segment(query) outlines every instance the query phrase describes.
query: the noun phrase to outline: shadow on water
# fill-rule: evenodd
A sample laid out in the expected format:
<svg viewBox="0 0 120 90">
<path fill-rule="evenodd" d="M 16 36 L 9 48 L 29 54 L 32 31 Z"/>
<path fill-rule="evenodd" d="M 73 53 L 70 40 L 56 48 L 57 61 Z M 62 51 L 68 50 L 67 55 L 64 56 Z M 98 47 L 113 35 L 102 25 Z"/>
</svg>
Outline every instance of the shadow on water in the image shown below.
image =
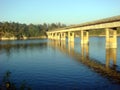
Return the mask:
<svg viewBox="0 0 120 90">
<path fill-rule="evenodd" d="M 0 85 L 0 90 L 32 90 L 30 86 L 29 87 L 24 79 L 19 85 L 18 87 L 15 83 L 15 81 L 12 81 L 11 78 L 11 73 L 12 72 L 8 71 L 4 74 L 2 82 Z"/>
<path fill-rule="evenodd" d="M 17 42 L 13 43 L 10 43 L 0 44 L 0 55 L 2 53 L 6 53 L 8 57 L 9 56 L 10 56 L 11 53 L 14 49 L 14 52 L 19 52 L 20 50 L 24 50 L 24 51 L 28 50 L 32 50 L 36 49 L 37 46 L 37 49 L 41 50 L 46 49 L 47 45 L 46 41 L 41 43 L 42 42 L 37 41 L 39 42 L 28 42 L 30 43 L 22 42 L 22 41 L 18 43 Z"/>
<path fill-rule="evenodd" d="M 73 42 L 69 42 L 67 47 L 66 42 L 67 41 L 61 41 L 63 42 L 57 41 L 51 41 L 50 43 L 49 41 L 49 46 L 55 48 L 53 49 L 57 49 L 63 53 L 70 56 L 72 58 L 78 62 L 83 64 L 84 65 L 88 67 L 93 71 L 100 74 L 102 76 L 106 78 L 112 82 L 115 83 L 120 84 L 120 71 L 119 71 L 115 68 L 117 67 L 116 64 L 116 58 L 117 52 L 116 54 L 116 49 L 111 49 L 113 48 L 107 49 L 106 50 L 106 63 L 104 64 L 100 62 L 99 62 L 96 60 L 90 58 L 89 55 L 89 47 L 90 46 L 86 45 L 81 46 L 81 53 L 76 52 L 74 48 L 74 44 Z M 112 61 L 112 65 L 111 63 Z"/>
</svg>

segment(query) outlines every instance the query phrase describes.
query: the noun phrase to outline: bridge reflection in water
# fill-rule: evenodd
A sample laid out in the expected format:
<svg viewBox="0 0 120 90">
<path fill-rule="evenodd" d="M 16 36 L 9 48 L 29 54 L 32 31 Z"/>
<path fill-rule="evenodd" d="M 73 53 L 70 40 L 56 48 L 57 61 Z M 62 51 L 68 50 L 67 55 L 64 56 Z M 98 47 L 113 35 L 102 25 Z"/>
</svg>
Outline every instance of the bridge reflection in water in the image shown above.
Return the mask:
<svg viewBox="0 0 120 90">
<path fill-rule="evenodd" d="M 53 48 L 56 49 L 57 49 L 63 53 L 70 56 L 72 58 L 78 62 L 79 62 L 88 67 L 93 71 L 100 74 L 102 76 L 110 80 L 111 82 L 111 80 L 116 83 L 120 84 L 120 70 L 119 72 L 116 68 L 116 59 L 117 55 L 116 57 L 117 54 L 116 49 L 112 48 L 107 48 L 106 51 L 106 62 L 105 64 L 96 60 L 93 59 L 89 57 L 89 46 L 88 44 L 82 45 L 81 46 L 81 52 L 79 53 L 75 51 L 74 47 L 74 43 L 72 42 L 68 42 L 68 43 L 67 45 L 65 41 L 50 41 L 48 45 Z"/>
</svg>

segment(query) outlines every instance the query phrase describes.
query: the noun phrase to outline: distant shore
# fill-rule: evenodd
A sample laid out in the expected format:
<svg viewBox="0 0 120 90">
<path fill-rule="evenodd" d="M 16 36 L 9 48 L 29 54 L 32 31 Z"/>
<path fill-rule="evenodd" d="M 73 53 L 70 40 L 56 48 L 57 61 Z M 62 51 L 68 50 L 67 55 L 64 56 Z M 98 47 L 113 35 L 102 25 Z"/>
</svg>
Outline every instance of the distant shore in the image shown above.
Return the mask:
<svg viewBox="0 0 120 90">
<path fill-rule="evenodd" d="M 48 37 L 46 36 L 41 36 L 39 37 L 24 37 L 19 39 L 15 37 L 9 37 L 11 38 L 4 37 L 0 38 L 0 41 L 11 40 L 23 40 L 36 39 L 46 39 Z M 105 35 L 88 35 L 91 37 L 105 37 Z M 120 37 L 120 35 L 116 35 L 119 37 Z M 75 36 L 78 37 L 80 36 Z"/>
<path fill-rule="evenodd" d="M 15 37 L 9 37 L 11 38 L 6 37 L 2 37 L 1 36 L 0 41 L 13 40 L 22 40 L 35 39 L 46 39 L 48 37 L 44 36 L 39 36 L 41 37 L 27 37 L 19 38 L 19 39 Z"/>
</svg>

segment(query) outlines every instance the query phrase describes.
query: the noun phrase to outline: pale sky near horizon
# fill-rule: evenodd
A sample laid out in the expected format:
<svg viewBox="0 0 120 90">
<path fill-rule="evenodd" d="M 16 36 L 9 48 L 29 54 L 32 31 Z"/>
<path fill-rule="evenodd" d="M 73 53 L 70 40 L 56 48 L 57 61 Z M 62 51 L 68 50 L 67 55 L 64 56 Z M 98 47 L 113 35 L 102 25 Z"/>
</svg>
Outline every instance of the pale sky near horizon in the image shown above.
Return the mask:
<svg viewBox="0 0 120 90">
<path fill-rule="evenodd" d="M 81 24 L 79 23 L 90 21 L 99 19 L 113 16 L 120 15 L 120 0 L 0 0 L 0 22 L 5 21 L 13 22 L 12 21 L 16 22 L 29 24 L 31 23 L 36 24 L 40 24 L 46 22 L 46 23 L 50 23 L 54 22 L 55 23 L 60 22 L 68 25 L 73 24 Z"/>
</svg>

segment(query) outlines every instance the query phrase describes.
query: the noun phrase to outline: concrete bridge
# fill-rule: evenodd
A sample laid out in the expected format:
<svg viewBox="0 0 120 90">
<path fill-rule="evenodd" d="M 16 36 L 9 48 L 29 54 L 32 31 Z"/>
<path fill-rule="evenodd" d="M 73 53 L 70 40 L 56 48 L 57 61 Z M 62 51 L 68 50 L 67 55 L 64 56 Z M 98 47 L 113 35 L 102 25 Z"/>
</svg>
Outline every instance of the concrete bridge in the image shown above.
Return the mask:
<svg viewBox="0 0 120 90">
<path fill-rule="evenodd" d="M 88 44 L 89 44 L 89 31 L 92 30 L 104 29 L 106 32 L 106 48 L 117 48 L 117 30 L 119 26 L 120 28 L 120 15 L 118 16 L 116 16 L 112 17 L 99 20 L 85 23 L 77 25 L 69 26 L 64 28 L 60 28 L 52 31 L 48 31 L 47 33 L 48 37 L 48 39 L 55 40 L 66 41 L 66 37 L 68 37 L 68 42 L 74 42 L 75 35 L 76 31 L 77 33 L 80 32 L 81 41 L 81 45 Z"/>
</svg>

